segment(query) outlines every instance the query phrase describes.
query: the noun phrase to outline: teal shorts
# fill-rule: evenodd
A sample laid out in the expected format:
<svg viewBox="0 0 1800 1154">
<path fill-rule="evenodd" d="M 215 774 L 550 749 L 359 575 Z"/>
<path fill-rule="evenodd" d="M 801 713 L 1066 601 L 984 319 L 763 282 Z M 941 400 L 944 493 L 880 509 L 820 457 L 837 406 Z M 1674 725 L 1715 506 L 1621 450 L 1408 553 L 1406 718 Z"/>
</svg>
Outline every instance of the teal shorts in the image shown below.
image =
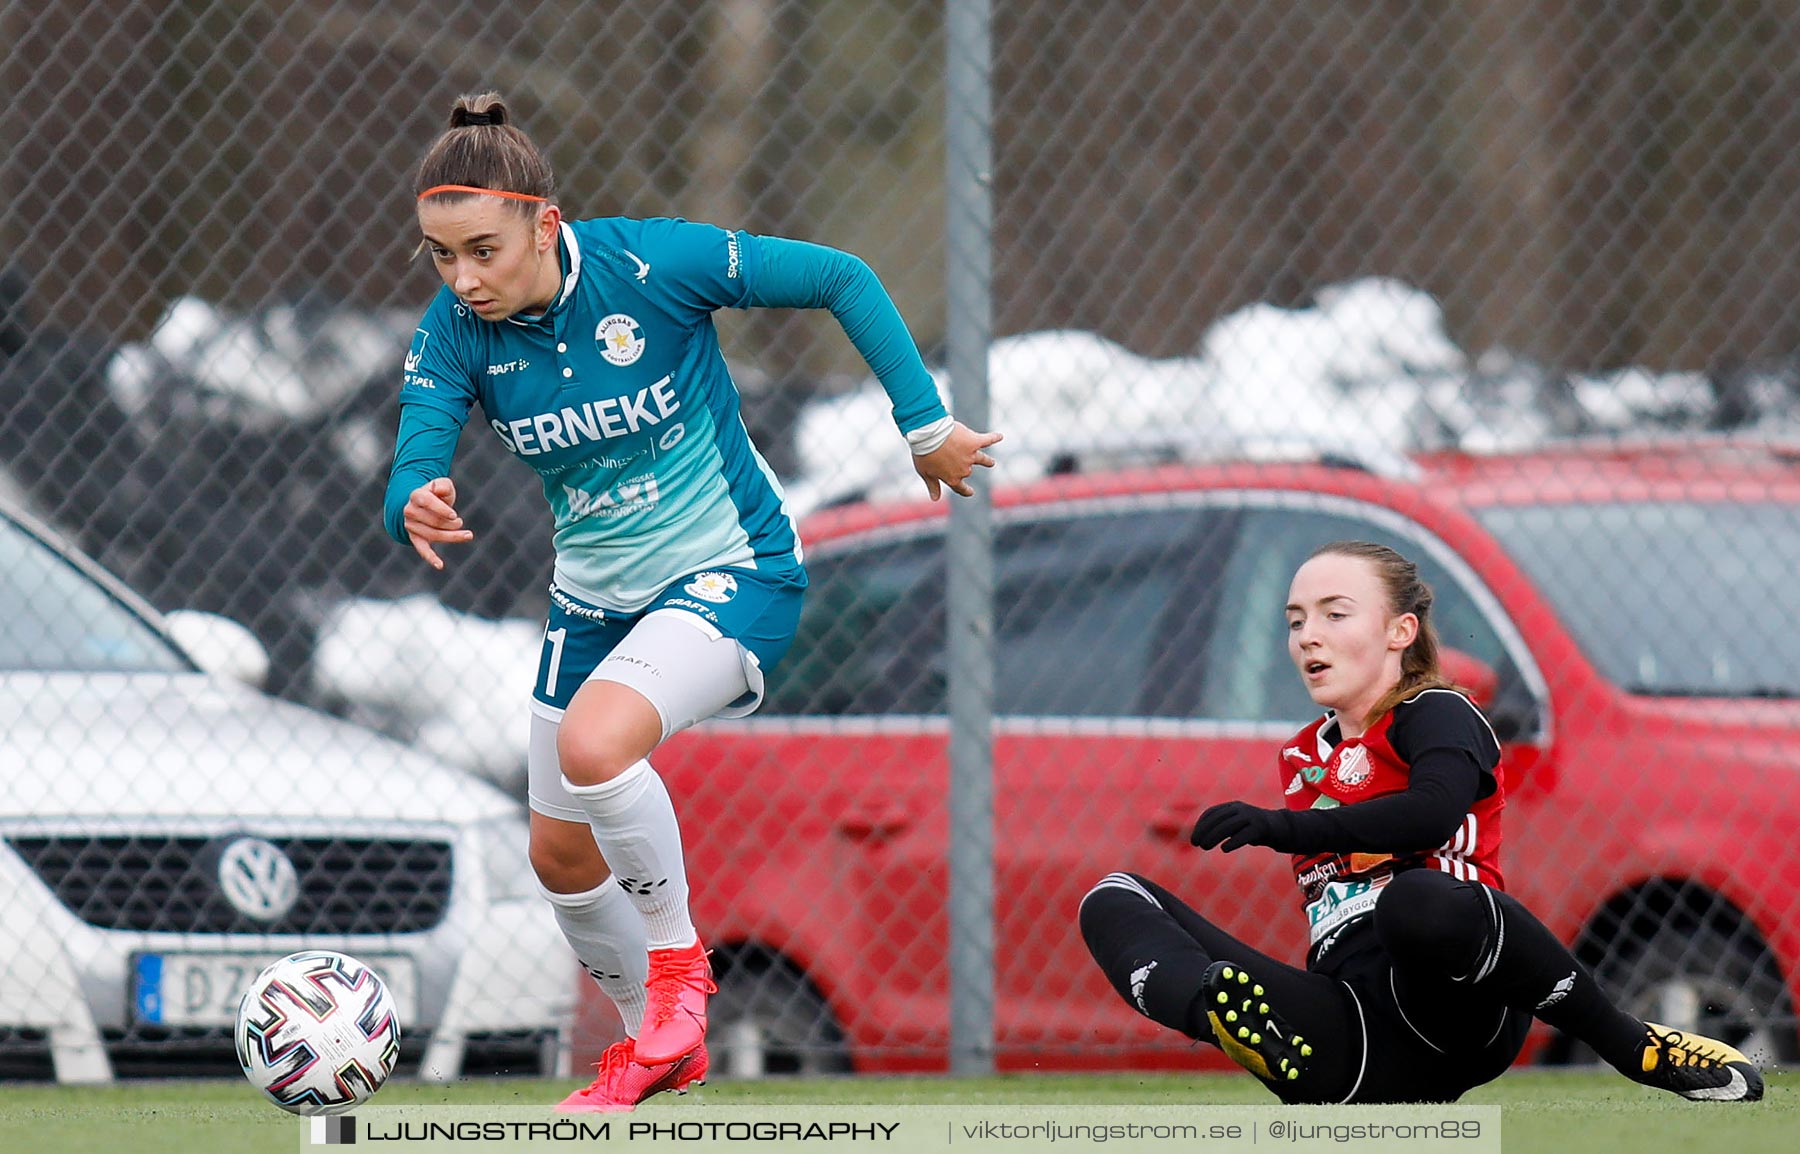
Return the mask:
<svg viewBox="0 0 1800 1154">
<path fill-rule="evenodd" d="M 737 567 L 722 567 L 683 575 L 671 583 L 645 608 L 631 615 L 605 610 L 575 597 L 554 584 L 550 588 L 550 607 L 533 696 L 534 704 L 560 712 L 566 708 L 576 691 L 643 618 L 654 612 L 674 610 L 691 615 L 701 630 L 735 640 L 764 675 L 781 660 L 794 639 L 807 580 L 802 570 L 774 573 Z"/>
</svg>

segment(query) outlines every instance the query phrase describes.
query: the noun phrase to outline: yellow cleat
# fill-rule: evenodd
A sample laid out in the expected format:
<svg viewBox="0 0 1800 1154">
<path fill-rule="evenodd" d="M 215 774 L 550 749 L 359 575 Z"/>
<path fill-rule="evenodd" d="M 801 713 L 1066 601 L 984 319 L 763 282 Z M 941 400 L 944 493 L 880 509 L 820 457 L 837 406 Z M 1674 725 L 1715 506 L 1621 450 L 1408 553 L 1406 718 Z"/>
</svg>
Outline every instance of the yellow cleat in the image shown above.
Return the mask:
<svg viewBox="0 0 1800 1154">
<path fill-rule="evenodd" d="M 1297 1081 L 1304 1075 L 1306 1061 L 1314 1051 L 1273 1011 L 1264 987 L 1233 962 L 1216 962 L 1207 970 L 1201 985 L 1209 1006 L 1208 1017 L 1221 1049 L 1239 1065 L 1267 1082 Z"/>
<path fill-rule="evenodd" d="M 1642 1052 L 1641 1073 L 1633 1076 L 1643 1084 L 1670 1091 L 1692 1100 L 1713 1101 L 1757 1101 L 1763 1096 L 1764 1082 L 1760 1071 L 1739 1051 L 1723 1042 L 1648 1022 L 1648 1034 Z"/>
</svg>

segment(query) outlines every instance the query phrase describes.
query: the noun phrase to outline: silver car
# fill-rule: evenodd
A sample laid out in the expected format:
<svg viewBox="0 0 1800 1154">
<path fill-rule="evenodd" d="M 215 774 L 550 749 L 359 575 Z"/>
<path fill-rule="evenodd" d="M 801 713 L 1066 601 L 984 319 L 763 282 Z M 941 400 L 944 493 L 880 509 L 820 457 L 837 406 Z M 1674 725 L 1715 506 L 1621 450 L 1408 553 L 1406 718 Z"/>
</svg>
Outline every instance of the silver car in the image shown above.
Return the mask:
<svg viewBox="0 0 1800 1154">
<path fill-rule="evenodd" d="M 534 883 L 525 855 L 526 821 L 523 808 L 496 788 L 365 729 L 267 696 L 239 681 L 203 671 L 157 613 L 115 579 L 25 515 L 0 506 L 0 1077 L 50 1076 L 72 1082 L 234 1070 L 230 1033 L 242 987 L 268 961 L 301 948 L 328 948 L 356 955 L 380 971 L 399 1003 L 403 1029 L 402 1071 L 435 1080 L 484 1071 L 558 1072 L 576 987 L 575 963 Z"/>
</svg>

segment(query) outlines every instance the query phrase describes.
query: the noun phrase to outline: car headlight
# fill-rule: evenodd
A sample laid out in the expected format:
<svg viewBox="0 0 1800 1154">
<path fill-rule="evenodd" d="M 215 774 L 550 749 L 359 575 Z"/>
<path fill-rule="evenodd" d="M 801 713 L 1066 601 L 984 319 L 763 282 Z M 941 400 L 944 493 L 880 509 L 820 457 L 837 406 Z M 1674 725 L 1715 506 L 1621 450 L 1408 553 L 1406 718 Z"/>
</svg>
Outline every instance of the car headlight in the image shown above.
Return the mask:
<svg viewBox="0 0 1800 1154">
<path fill-rule="evenodd" d="M 480 856 L 490 902 L 537 898 L 540 892 L 528 856 L 529 826 L 525 816 L 508 816 L 485 820 L 475 825 L 476 843 Z"/>
</svg>

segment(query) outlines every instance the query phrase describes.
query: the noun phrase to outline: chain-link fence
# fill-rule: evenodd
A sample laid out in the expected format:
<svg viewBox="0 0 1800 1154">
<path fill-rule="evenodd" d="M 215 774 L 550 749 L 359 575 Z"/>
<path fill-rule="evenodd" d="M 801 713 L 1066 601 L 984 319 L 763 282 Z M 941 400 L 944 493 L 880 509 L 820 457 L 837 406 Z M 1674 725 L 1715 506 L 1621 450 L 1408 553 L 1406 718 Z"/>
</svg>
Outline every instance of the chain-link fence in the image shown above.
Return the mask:
<svg viewBox="0 0 1800 1154">
<path fill-rule="evenodd" d="M 1285 656 L 1286 581 L 1312 546 L 1344 536 L 1395 541 L 1427 567 L 1454 665 L 1508 740 L 1507 880 L 1636 1012 L 1792 1059 L 1800 925 L 1794 774 L 1800 770 L 1800 609 L 1799 320 L 1800 8 L 1764 2 L 994 3 L 990 134 L 948 134 L 950 63 L 984 6 L 919 0 L 450 4 L 231 0 L 0 2 L 0 252 L 0 541 L 0 1076 L 227 1070 L 235 994 L 260 962 L 306 944 L 337 945 L 386 968 L 407 1026 L 406 1068 L 435 1077 L 587 1060 L 619 1027 L 559 937 L 522 856 L 526 707 L 547 607 L 548 523 L 531 477 L 472 421 L 454 473 L 477 539 L 437 575 L 380 529 L 402 354 L 437 277 L 415 250 L 410 172 L 458 93 L 495 87 L 550 156 L 568 215 L 676 215 L 853 250 L 879 272 L 936 368 L 973 305 L 945 287 L 991 263 L 990 424 L 1006 433 L 991 532 L 992 739 L 975 771 L 992 793 L 992 1028 L 957 1044 L 1012 1068 L 1192 1065 L 1196 1050 L 1130 1013 L 1089 962 L 1073 923 L 1080 894 L 1114 868 L 1151 875 L 1266 949 L 1297 959 L 1306 939 L 1287 865 L 1264 851 L 1202 855 L 1185 844 L 1198 809 L 1233 796 L 1279 805 L 1276 751 L 1314 712 Z M 970 672 L 948 664 L 946 524 L 902 503 L 920 496 L 884 399 L 829 316 L 759 312 L 719 316 L 748 426 L 806 522 L 813 585 L 799 639 L 757 717 L 679 736 L 657 758 L 684 819 L 698 922 L 720 969 L 713 1060 L 730 1073 L 944 1068 L 952 1045 L 950 786 L 950 713 Z M 974 189 L 992 200 L 989 244 L 945 243 L 951 220 Z M 269 695 L 189 674 L 179 643 Z M 46 532 L 101 563 L 122 585 L 52 552 Z"/>
</svg>

